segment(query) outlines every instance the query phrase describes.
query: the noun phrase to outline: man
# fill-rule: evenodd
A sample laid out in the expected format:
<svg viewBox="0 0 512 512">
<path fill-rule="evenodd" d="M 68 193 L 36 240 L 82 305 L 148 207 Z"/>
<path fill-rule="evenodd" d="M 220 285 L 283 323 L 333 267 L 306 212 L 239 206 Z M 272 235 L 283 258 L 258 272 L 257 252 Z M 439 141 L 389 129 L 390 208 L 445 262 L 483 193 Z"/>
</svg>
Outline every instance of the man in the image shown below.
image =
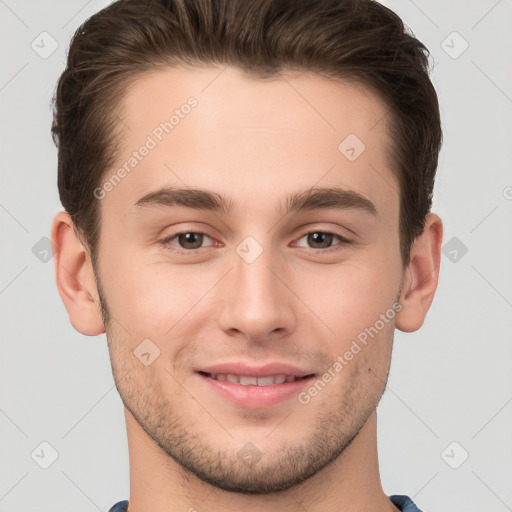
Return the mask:
<svg viewBox="0 0 512 512">
<path fill-rule="evenodd" d="M 407 496 L 387 496 L 381 487 L 377 460 L 376 408 L 386 386 L 395 327 L 408 333 L 420 329 L 437 289 L 442 231 L 441 218 L 430 212 L 441 134 L 437 96 L 428 76 L 426 48 L 405 30 L 397 15 L 374 1 L 328 0 L 162 0 L 158 1 L 120 0 L 92 17 L 76 32 L 56 95 L 54 133 L 59 149 L 59 191 L 65 211 L 56 216 L 52 228 L 58 288 L 74 328 L 87 336 L 106 332 L 115 382 L 125 407 L 130 465 L 130 497 L 110 509 L 117 512 L 210 511 L 418 511 Z"/>
</svg>

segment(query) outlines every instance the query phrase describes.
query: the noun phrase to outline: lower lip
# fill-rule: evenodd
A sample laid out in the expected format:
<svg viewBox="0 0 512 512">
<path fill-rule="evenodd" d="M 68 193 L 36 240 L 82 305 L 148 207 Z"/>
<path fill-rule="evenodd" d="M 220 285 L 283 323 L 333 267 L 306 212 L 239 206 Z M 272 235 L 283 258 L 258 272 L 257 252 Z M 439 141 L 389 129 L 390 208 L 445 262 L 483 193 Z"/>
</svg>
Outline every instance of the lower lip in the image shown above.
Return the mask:
<svg viewBox="0 0 512 512">
<path fill-rule="evenodd" d="M 280 403 L 290 398 L 298 395 L 302 389 L 310 384 L 314 377 L 302 378 L 292 382 L 288 382 L 266 386 L 245 385 L 224 381 L 216 380 L 202 374 L 198 374 L 207 386 L 236 405 L 249 408 L 266 408 Z"/>
</svg>

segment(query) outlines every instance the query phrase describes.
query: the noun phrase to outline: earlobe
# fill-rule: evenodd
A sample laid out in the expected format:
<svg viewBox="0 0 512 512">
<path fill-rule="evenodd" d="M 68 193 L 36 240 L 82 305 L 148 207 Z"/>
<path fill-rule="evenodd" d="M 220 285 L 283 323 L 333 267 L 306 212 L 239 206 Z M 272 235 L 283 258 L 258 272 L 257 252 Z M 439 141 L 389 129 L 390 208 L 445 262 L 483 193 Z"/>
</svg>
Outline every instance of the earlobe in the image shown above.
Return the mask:
<svg viewBox="0 0 512 512">
<path fill-rule="evenodd" d="M 62 211 L 57 214 L 53 221 L 51 235 L 55 253 L 54 257 L 57 285 L 59 293 L 68 313 L 71 323 L 76 330 L 85 335 L 93 336 L 105 332 L 101 316 L 101 312 L 94 273 L 89 255 L 82 243 L 75 233 L 73 222 L 67 212 Z"/>
<path fill-rule="evenodd" d="M 411 251 L 411 256 L 409 264 L 405 270 L 401 297 L 400 301 L 402 308 L 396 317 L 396 327 L 405 332 L 412 332 L 417 330 L 422 326 L 427 313 L 432 303 L 437 287 L 439 275 L 443 232 L 442 220 L 435 214 L 431 213 L 427 215 L 423 232 L 414 242 Z"/>
</svg>

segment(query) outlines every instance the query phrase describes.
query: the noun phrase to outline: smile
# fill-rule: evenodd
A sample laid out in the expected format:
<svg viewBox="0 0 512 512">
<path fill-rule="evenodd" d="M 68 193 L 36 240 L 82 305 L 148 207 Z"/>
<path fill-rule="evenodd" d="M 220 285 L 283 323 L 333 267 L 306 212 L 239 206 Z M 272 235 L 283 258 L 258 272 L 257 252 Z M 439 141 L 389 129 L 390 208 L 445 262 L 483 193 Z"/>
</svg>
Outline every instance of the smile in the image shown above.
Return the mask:
<svg viewBox="0 0 512 512">
<path fill-rule="evenodd" d="M 230 374 L 216 373 L 218 374 L 211 373 L 199 372 L 215 380 L 222 381 L 249 386 L 270 386 L 287 382 L 292 382 L 307 377 L 298 377 L 294 375 L 285 375 L 283 374 L 260 377 L 245 375 Z"/>
<path fill-rule="evenodd" d="M 206 396 L 216 396 L 238 407 L 257 409 L 272 407 L 286 401 L 295 399 L 311 382 L 314 378 L 314 374 L 296 375 L 289 373 L 272 373 L 267 370 L 258 372 L 267 375 L 254 375 L 248 367 L 244 373 L 221 373 L 202 371 L 197 371 L 196 375 L 200 377 L 201 386 L 205 386 L 203 390 Z"/>
</svg>

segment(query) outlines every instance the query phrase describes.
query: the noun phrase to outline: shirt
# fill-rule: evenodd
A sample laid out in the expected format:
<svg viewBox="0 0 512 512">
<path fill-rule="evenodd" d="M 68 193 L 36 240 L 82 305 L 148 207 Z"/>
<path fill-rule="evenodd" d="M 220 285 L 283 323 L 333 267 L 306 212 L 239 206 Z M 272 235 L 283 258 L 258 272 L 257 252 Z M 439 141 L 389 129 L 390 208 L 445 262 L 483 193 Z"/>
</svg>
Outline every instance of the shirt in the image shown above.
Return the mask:
<svg viewBox="0 0 512 512">
<path fill-rule="evenodd" d="M 402 495 L 393 495 L 389 498 L 395 506 L 398 507 L 401 512 L 421 512 L 421 511 L 408 496 Z M 108 512 L 126 512 L 128 505 L 128 500 L 117 502 Z"/>
</svg>

